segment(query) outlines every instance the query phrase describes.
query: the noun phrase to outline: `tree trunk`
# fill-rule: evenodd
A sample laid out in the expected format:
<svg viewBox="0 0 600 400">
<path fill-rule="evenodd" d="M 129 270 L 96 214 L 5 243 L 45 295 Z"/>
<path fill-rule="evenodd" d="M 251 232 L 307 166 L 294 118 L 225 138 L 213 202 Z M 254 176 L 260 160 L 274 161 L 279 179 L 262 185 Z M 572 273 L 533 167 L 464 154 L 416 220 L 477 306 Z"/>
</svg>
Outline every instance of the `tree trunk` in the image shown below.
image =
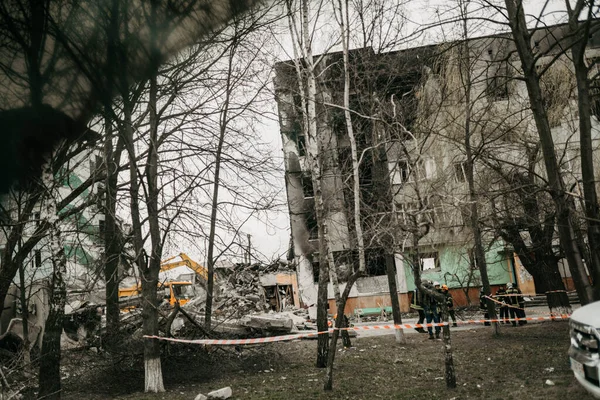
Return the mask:
<svg viewBox="0 0 600 400">
<path fill-rule="evenodd" d="M 45 324 L 40 360 L 39 379 L 39 398 L 48 399 L 61 399 L 61 377 L 60 372 L 61 350 L 61 338 L 66 297 L 66 287 L 64 279 L 66 272 L 66 258 L 62 241 L 57 212 L 56 201 L 52 188 L 54 184 L 52 164 L 50 159 L 44 168 L 42 179 L 48 191 L 46 211 L 47 217 L 51 226 L 49 239 L 52 257 L 53 271 L 51 283 L 51 294 L 48 317 Z"/>
<path fill-rule="evenodd" d="M 215 169 L 213 187 L 210 227 L 208 242 L 207 263 L 208 276 L 207 283 L 207 294 L 205 308 L 205 328 L 209 333 L 211 329 L 212 309 L 214 290 L 214 242 L 216 231 L 216 226 L 218 206 L 218 199 L 220 180 L 221 155 L 226 132 L 227 132 L 229 119 L 228 115 L 231 90 L 231 82 L 233 70 L 233 60 L 236 50 L 236 41 L 231 46 L 228 59 L 228 69 L 225 98 L 221 111 L 218 144 L 215 159 Z M 249 265 L 251 261 L 249 258 Z"/>
<path fill-rule="evenodd" d="M 104 274 L 106 285 L 105 289 L 106 301 L 106 337 L 105 345 L 109 348 L 117 341 L 116 336 L 119 331 L 119 322 L 120 314 L 118 290 L 119 286 L 119 280 L 118 269 L 121 251 L 117 237 L 118 228 L 116 214 L 118 182 L 118 172 L 123 146 L 123 135 L 118 135 L 118 141 L 115 149 L 113 149 L 114 130 L 113 132 L 114 112 L 112 105 L 112 94 L 116 86 L 115 77 L 125 79 L 123 71 L 127 71 L 128 61 L 118 49 L 124 44 L 120 43 L 120 9 L 118 0 L 110 0 L 109 21 L 107 25 L 107 52 L 105 68 L 106 87 L 102 95 L 105 115 L 104 169 L 106 171 L 104 201 L 105 226 L 104 239 L 104 257 L 105 265 Z M 125 91 L 124 98 L 130 95 L 125 88 L 129 86 L 121 84 L 121 89 Z M 127 23 L 125 23 L 125 32 L 127 29 Z"/>
<path fill-rule="evenodd" d="M 470 211 L 469 222 L 474 241 L 475 260 L 480 273 L 483 290 L 486 295 L 491 295 L 491 289 L 488 275 L 487 266 L 480 225 L 478 208 L 479 197 L 475 187 L 474 176 L 474 168 L 475 158 L 473 152 L 471 138 L 473 133 L 471 129 L 471 113 L 473 105 L 471 101 L 472 78 L 471 74 L 470 51 L 468 43 L 467 20 L 467 15 L 466 8 L 461 7 L 461 11 L 463 18 L 463 37 L 464 43 L 460 48 L 462 52 L 461 57 L 461 77 L 464 91 L 465 111 L 464 132 L 465 168 L 465 172 L 468 188 L 469 210 Z M 491 319 L 496 319 L 495 305 L 488 297 L 487 302 L 487 309 Z M 499 335 L 499 324 L 496 322 L 493 323 L 495 335 Z"/>
<path fill-rule="evenodd" d="M 328 332 L 328 322 L 327 317 L 329 305 L 328 304 L 328 275 L 329 271 L 327 259 L 325 255 L 326 249 L 325 239 L 320 239 L 320 251 L 319 274 L 317 300 L 317 332 Z M 325 368 L 327 365 L 327 359 L 329 348 L 329 333 L 323 333 L 319 335 L 318 334 L 316 368 Z M 319 224 L 319 237 L 324 238 L 323 224 Z"/>
<path fill-rule="evenodd" d="M 591 114 L 592 108 L 590 98 L 590 92 L 588 76 L 589 69 L 586 65 L 585 55 L 590 29 L 592 8 L 590 5 L 587 20 L 580 25 L 580 15 L 585 3 L 584 1 L 578 0 L 574 10 L 570 9 L 570 5 L 567 1 L 569 16 L 569 27 L 576 40 L 571 49 L 573 63 L 575 72 L 578 94 L 578 101 L 581 165 L 583 188 L 585 204 L 584 211 L 586 219 L 590 262 L 587 267 L 593 279 L 595 289 L 594 300 L 600 300 L 600 209 L 596 189 L 596 180 L 594 171 Z"/>
<path fill-rule="evenodd" d="M 338 325 L 337 320 L 342 319 L 340 327 L 346 327 L 345 321 L 346 319 L 344 311 L 344 308 L 342 308 L 342 314 L 339 313 L 339 306 L 341 302 L 341 297 L 339 287 L 339 270 L 333 258 L 333 255 L 330 251 L 328 254 L 328 265 L 334 265 L 334 268 L 329 268 L 330 279 L 333 289 L 336 306 L 337 311 L 334 317 L 336 325 Z M 344 329 L 341 334 L 344 347 L 351 347 L 351 343 L 348 331 Z"/>
<path fill-rule="evenodd" d="M 532 246 L 527 246 L 522 238 L 517 225 L 512 224 L 501 229 L 500 235 L 506 242 L 512 245 L 523 266 L 533 277 L 537 293 L 545 293 L 547 297 L 549 307 L 551 311 L 556 308 L 561 313 L 570 313 L 570 306 L 568 297 L 558 267 L 557 259 L 552 252 L 552 233 L 547 235 L 540 232 L 544 230 L 539 227 L 530 227 L 529 232 L 532 239 Z M 547 222 L 548 232 L 553 232 L 553 224 L 550 224 L 548 218 Z M 528 212 L 535 213 L 531 208 Z"/>
<path fill-rule="evenodd" d="M 420 260 L 418 245 L 420 239 L 418 235 L 413 234 L 412 242 L 411 257 L 410 261 L 415 284 L 422 293 L 429 295 L 433 295 L 442 306 L 444 322 L 447 322 L 447 314 L 446 297 L 441 293 L 432 291 L 423 286 L 421 277 Z M 451 389 L 456 387 L 456 382 L 455 369 L 453 363 L 453 352 L 451 344 L 451 336 L 449 326 L 445 325 L 443 328 L 443 334 L 445 358 L 445 380 L 447 388 Z"/>
<path fill-rule="evenodd" d="M 336 352 L 336 346 L 340 331 L 344 324 L 344 318 L 339 317 L 344 315 L 345 306 L 352 287 L 361 274 L 361 271 L 356 271 L 349 276 L 346 286 L 340 298 L 339 304 L 337 306 L 337 313 L 338 317 L 335 322 L 335 329 L 333 330 L 331 343 L 328 355 L 327 365 L 324 386 L 324 391 L 331 391 L 333 388 L 333 369 Z"/>
<path fill-rule="evenodd" d="M 319 257 L 320 263 L 317 302 L 317 328 L 320 333 L 328 331 L 327 320 L 328 301 L 327 294 L 327 278 L 329 271 L 333 266 L 329 264 L 327 255 L 329 251 L 326 235 L 326 218 L 322 193 L 321 179 L 322 171 L 322 160 L 320 159 L 316 107 L 316 81 L 314 60 L 312 55 L 311 38 L 309 30 L 309 7 L 308 0 L 302 0 L 300 9 L 301 17 L 301 33 L 298 34 L 296 21 L 290 3 L 287 3 L 288 20 L 291 34 L 294 41 L 293 49 L 294 53 L 294 61 L 301 103 L 302 126 L 306 141 L 306 164 L 311 174 L 314 191 L 315 210 L 319 235 Z M 326 367 L 329 344 L 328 334 L 320 334 L 318 339 L 316 364 L 318 368 Z"/>
<path fill-rule="evenodd" d="M 30 353 L 29 328 L 29 302 L 27 296 L 27 290 L 23 262 L 21 261 L 19 265 L 20 298 L 21 306 L 22 304 L 22 315 L 23 337 L 23 366 L 26 371 L 30 369 L 30 361 L 31 363 Z"/>
<path fill-rule="evenodd" d="M 154 336 L 158 335 L 158 307 L 160 303 L 157 295 L 158 273 L 160 269 L 160 259 L 151 256 L 149 268 L 145 269 L 142 279 L 142 289 L 143 307 L 142 311 L 143 327 L 142 327 L 144 335 Z M 156 393 L 165 391 L 163 382 L 160 353 L 160 344 L 158 340 L 151 340 L 145 339 L 144 344 L 145 387 L 145 392 L 152 392 Z"/>
<path fill-rule="evenodd" d="M 398 292 L 396 282 L 396 271 L 394 267 L 394 255 L 392 254 L 390 255 L 386 255 L 386 275 L 387 275 L 390 298 L 392 306 L 392 311 L 394 324 L 398 325 L 402 324 L 399 301 L 398 296 Z M 406 343 L 406 338 L 405 340 L 403 329 L 396 329 L 395 331 L 396 343 Z"/>
<path fill-rule="evenodd" d="M 556 259 L 552 254 L 539 261 L 543 267 L 533 269 L 538 273 L 532 274 L 537 293 L 545 293 L 550 313 L 566 314 L 570 314 L 572 310 L 570 304 L 568 296 L 565 290 L 565 286 L 559 271 Z"/>
<path fill-rule="evenodd" d="M 535 68 L 535 60 L 531 47 L 530 35 L 527 29 L 524 11 L 521 0 L 505 0 L 510 26 L 523 69 L 531 108 L 542 147 L 547 174 L 553 200 L 556 205 L 558 230 L 560 241 L 565 253 L 573 280 L 580 300 L 583 305 L 587 304 L 594 299 L 594 294 L 588 279 L 583 262 L 583 256 L 577 243 L 572 223 L 572 210 L 569 205 L 563 181 L 558 164 L 553 140 L 546 110 L 543 103 L 538 73 Z"/>
<path fill-rule="evenodd" d="M 453 362 L 453 353 L 451 341 L 451 337 L 449 324 L 448 313 L 448 309 L 447 305 L 444 300 L 442 303 L 442 316 L 443 316 L 442 320 L 445 324 L 442 328 L 443 340 L 444 344 L 445 362 L 445 377 L 446 385 L 448 389 L 452 389 L 456 388 L 456 381 L 455 370 Z"/>
<path fill-rule="evenodd" d="M 106 285 L 105 289 L 106 301 L 106 335 L 105 346 L 110 348 L 119 330 L 119 321 L 120 315 L 118 289 L 119 285 L 118 267 L 120 256 L 120 247 L 117 240 L 116 234 L 117 230 L 116 209 L 116 196 L 118 180 L 118 168 L 120 156 L 113 154 L 113 138 L 112 119 L 109 113 L 110 111 L 106 109 L 105 122 L 105 152 L 104 157 L 105 163 L 105 167 L 107 174 L 105 182 L 105 198 L 104 209 L 105 219 L 104 246 L 105 244 L 104 257 L 105 263 L 104 274 Z"/>
<path fill-rule="evenodd" d="M 149 139 L 147 160 L 145 170 L 147 189 L 146 203 L 148 212 L 148 221 L 151 244 L 151 253 L 149 262 L 144 264 L 141 271 L 143 307 L 142 313 L 143 321 L 143 334 L 150 336 L 158 336 L 158 312 L 159 300 L 157 294 L 158 280 L 162 255 L 162 243 L 159 221 L 158 198 L 160 191 L 158 187 L 158 122 L 157 108 L 158 86 L 157 79 L 159 62 L 159 53 L 157 47 L 157 40 L 155 36 L 155 29 L 152 29 L 151 38 L 150 63 L 153 72 L 151 77 L 148 103 L 149 115 Z M 145 381 L 145 392 L 164 392 L 160 353 L 160 345 L 158 340 L 144 340 Z M 157 2 L 151 1 L 150 27 L 156 27 L 157 15 Z"/>
<path fill-rule="evenodd" d="M 130 198 L 131 217 L 133 233 L 133 246 L 135 254 L 134 262 L 140 272 L 142 279 L 142 310 L 143 324 L 142 328 L 144 335 L 158 335 L 158 303 L 156 294 L 158 279 L 158 271 L 160 267 L 160 259 L 156 260 L 154 249 L 150 258 L 151 266 L 149 266 L 145 254 L 139 203 L 139 180 L 137 170 L 137 160 L 133 138 L 133 129 L 131 115 L 131 105 L 127 100 L 124 105 L 124 132 L 125 142 L 129 157 L 130 186 L 129 190 Z M 157 340 L 144 340 L 145 392 L 164 392 L 160 357 L 160 348 Z M 158 260 L 158 266 L 155 265 Z"/>
<path fill-rule="evenodd" d="M 356 245 L 358 253 L 359 263 L 359 271 L 364 274 L 366 270 L 364 246 L 364 240 L 362 227 L 361 210 L 361 197 L 359 167 L 357 147 L 350 110 L 350 95 L 349 48 L 349 36 L 350 32 L 348 11 L 348 0 L 344 3 L 340 0 L 338 2 L 340 15 L 339 16 L 340 31 L 343 48 L 344 89 L 343 100 L 344 114 L 345 124 L 349 139 L 351 150 L 353 181 L 353 195 L 354 205 L 353 209 L 356 238 Z"/>
<path fill-rule="evenodd" d="M 6 239 L 5 246 L 1 253 L 2 257 L 0 264 L 0 304 L 3 304 L 12 282 L 17 273 L 20 264 L 15 259 L 18 257 L 14 257 L 19 241 L 23 236 L 23 232 L 25 225 L 24 223 L 15 223 Z M 42 193 L 42 189 L 36 188 L 33 194 L 28 195 L 26 202 L 21 211 L 21 216 L 30 216 Z M 24 258 L 22 253 L 24 249 L 21 249 L 21 259 Z"/>
</svg>

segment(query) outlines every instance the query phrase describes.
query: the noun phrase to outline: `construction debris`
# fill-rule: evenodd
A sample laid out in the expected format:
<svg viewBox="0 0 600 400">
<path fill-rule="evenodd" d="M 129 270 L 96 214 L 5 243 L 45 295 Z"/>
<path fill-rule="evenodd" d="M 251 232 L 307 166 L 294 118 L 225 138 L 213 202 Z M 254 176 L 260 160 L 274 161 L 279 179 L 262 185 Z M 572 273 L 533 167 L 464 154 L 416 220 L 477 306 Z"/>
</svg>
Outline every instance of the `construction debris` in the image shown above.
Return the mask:
<svg viewBox="0 0 600 400">
<path fill-rule="evenodd" d="M 243 317 L 240 321 L 241 325 L 257 330 L 263 331 L 287 333 L 297 331 L 294 323 L 292 319 L 282 314 L 262 314 L 258 315 L 250 315 Z"/>
<path fill-rule="evenodd" d="M 232 390 L 230 387 L 226 387 L 221 389 L 210 392 L 207 394 L 208 399 L 227 399 L 231 397 L 232 395 Z"/>
<path fill-rule="evenodd" d="M 297 289 L 294 271 L 288 269 L 284 263 L 278 262 L 268 266 L 261 265 L 233 264 L 222 265 L 215 269 L 215 280 L 211 332 L 204 331 L 204 322 L 206 307 L 206 298 L 204 294 L 173 305 L 164 300 L 160 306 L 159 330 L 162 335 L 186 338 L 210 337 L 227 338 L 247 338 L 259 335 L 279 335 L 313 328 L 307 324 L 308 312 L 294 307 L 297 300 Z M 121 314 L 121 331 L 133 339 L 140 338 L 142 325 L 141 308 L 133 308 Z M 80 333 L 72 329 L 70 335 Z"/>
<path fill-rule="evenodd" d="M 236 319 L 251 313 L 261 312 L 265 312 L 269 309 L 264 290 L 260 283 L 259 275 L 255 265 L 245 266 L 237 264 L 231 268 L 221 270 L 221 274 L 226 276 L 219 280 L 219 292 L 217 296 L 217 303 L 215 309 L 215 315 Z"/>
</svg>

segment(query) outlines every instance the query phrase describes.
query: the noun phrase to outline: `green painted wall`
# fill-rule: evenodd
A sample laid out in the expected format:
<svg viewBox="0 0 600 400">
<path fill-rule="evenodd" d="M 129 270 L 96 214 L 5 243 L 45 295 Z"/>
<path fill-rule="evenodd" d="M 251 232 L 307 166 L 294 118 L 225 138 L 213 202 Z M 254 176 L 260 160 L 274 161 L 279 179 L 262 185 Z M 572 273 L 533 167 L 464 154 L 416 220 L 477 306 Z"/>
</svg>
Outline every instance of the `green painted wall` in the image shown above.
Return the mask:
<svg viewBox="0 0 600 400">
<path fill-rule="evenodd" d="M 437 249 L 439 254 L 440 264 L 440 269 L 423 271 L 422 278 L 447 284 L 451 288 L 461 288 L 460 282 L 465 282 L 469 272 L 469 260 L 468 251 L 470 247 L 458 246 L 439 246 Z M 509 272 L 508 270 L 509 262 L 505 254 L 503 253 L 504 245 L 500 240 L 492 244 L 486 253 L 486 260 L 488 268 L 488 274 L 491 285 L 497 285 L 509 282 Z M 405 255 L 404 267 L 408 291 L 414 290 L 415 286 L 411 267 L 407 260 L 408 255 Z M 478 270 L 473 271 L 473 277 L 469 286 L 474 287 L 481 286 L 480 274 Z"/>
</svg>

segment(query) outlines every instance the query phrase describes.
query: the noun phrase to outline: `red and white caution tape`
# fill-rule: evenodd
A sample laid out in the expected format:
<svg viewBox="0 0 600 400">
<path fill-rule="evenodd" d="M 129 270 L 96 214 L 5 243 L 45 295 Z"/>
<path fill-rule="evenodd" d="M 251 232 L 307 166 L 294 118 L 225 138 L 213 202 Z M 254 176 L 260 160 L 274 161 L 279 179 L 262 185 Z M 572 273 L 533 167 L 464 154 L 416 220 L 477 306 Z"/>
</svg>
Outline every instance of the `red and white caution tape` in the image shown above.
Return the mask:
<svg viewBox="0 0 600 400">
<path fill-rule="evenodd" d="M 507 307 L 515 309 L 524 311 L 524 308 L 522 308 L 508 304 L 504 302 L 499 301 L 495 299 L 491 296 L 483 296 L 483 297 L 488 299 L 495 303 L 500 305 L 502 307 Z"/>
<path fill-rule="evenodd" d="M 544 293 L 521 293 L 501 294 L 497 294 L 492 297 L 501 297 L 505 296 L 510 297 L 520 296 L 533 297 L 545 296 L 549 294 L 558 293 L 574 293 L 577 291 L 556 290 L 552 290 L 554 291 L 548 291 Z"/>
<path fill-rule="evenodd" d="M 198 339 L 194 340 L 171 338 L 156 336 L 149 336 L 145 335 L 144 338 L 161 340 L 179 343 L 210 345 L 238 345 L 257 344 L 287 341 L 311 337 L 315 337 L 320 334 L 328 334 L 335 329 L 331 329 L 327 331 L 300 333 L 299 334 L 247 339 Z M 412 324 L 405 324 L 397 325 L 393 324 L 387 325 L 357 326 L 346 328 L 342 328 L 339 330 L 351 330 L 355 331 L 368 330 L 410 329 L 449 325 L 449 323 L 442 322 L 442 323 Z M 553 316 L 519 318 L 509 319 L 485 319 L 477 320 L 457 321 L 457 325 L 482 324 L 496 322 L 529 321 L 535 321 L 556 320 L 569 319 L 569 315 L 557 315 Z"/>
<path fill-rule="evenodd" d="M 194 340 L 171 338 L 155 336 L 149 336 L 145 335 L 144 338 L 161 340 L 180 343 L 192 344 L 215 345 L 238 345 L 255 344 L 288 341 L 306 337 L 317 336 L 318 332 L 310 332 L 312 333 L 277 336 L 271 337 L 244 339 L 198 339 Z"/>
</svg>

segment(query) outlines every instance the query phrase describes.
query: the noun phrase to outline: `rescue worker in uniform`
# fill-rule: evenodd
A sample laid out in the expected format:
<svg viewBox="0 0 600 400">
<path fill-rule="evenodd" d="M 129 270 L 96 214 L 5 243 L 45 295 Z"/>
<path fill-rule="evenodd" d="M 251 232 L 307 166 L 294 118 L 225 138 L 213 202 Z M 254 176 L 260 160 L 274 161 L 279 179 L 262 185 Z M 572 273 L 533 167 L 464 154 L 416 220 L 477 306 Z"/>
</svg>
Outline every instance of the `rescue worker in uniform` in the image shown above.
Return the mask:
<svg viewBox="0 0 600 400">
<path fill-rule="evenodd" d="M 506 285 L 507 284 L 502 284 L 504 285 L 501 285 L 496 293 L 496 295 L 497 299 L 500 303 L 501 301 L 499 318 L 503 320 L 501 323 L 504 324 L 509 322 L 505 320 L 509 319 L 509 308 L 507 304 L 508 298 L 509 297 L 505 296 L 507 292 Z"/>
<path fill-rule="evenodd" d="M 440 323 L 440 319 L 439 306 L 436 300 L 433 296 L 423 293 L 423 307 L 425 314 L 427 323 L 430 324 L 433 322 Z M 427 288 L 433 291 L 439 291 L 441 285 L 437 282 L 434 282 L 433 287 L 429 286 L 429 284 Z M 435 326 L 435 338 L 440 338 L 441 328 L 440 326 Z M 429 335 L 429 339 L 434 340 L 433 330 L 430 325 L 427 329 Z"/>
<path fill-rule="evenodd" d="M 444 285 L 441 285 L 441 293 L 445 295 L 448 313 L 453 322 L 453 327 L 457 327 L 456 317 L 455 315 L 454 304 L 452 296 L 449 292 L 449 288 L 446 284 L 442 284 Z"/>
<path fill-rule="evenodd" d="M 509 307 L 511 319 L 518 318 L 525 318 L 524 305 L 524 299 L 520 290 L 515 283 L 509 283 L 508 288 L 506 292 L 509 303 L 511 307 Z M 527 322 L 523 320 L 519 320 L 518 325 L 523 325 Z M 517 322 L 512 320 L 512 326 L 517 326 Z"/>
<path fill-rule="evenodd" d="M 416 310 L 418 313 L 419 318 L 417 324 L 422 324 L 425 320 L 425 313 L 423 309 L 423 294 L 418 288 L 414 288 L 413 294 L 411 303 L 410 308 Z M 422 328 L 415 328 L 416 331 L 420 333 L 426 333 L 426 329 Z"/>
<path fill-rule="evenodd" d="M 484 318 L 486 321 L 490 319 L 489 313 L 487 307 L 487 300 L 486 295 L 483 290 L 483 287 L 480 292 L 479 301 L 480 299 L 480 310 L 483 312 Z M 485 322 L 484 325 L 487 326 L 491 326 L 490 322 Z"/>
</svg>

